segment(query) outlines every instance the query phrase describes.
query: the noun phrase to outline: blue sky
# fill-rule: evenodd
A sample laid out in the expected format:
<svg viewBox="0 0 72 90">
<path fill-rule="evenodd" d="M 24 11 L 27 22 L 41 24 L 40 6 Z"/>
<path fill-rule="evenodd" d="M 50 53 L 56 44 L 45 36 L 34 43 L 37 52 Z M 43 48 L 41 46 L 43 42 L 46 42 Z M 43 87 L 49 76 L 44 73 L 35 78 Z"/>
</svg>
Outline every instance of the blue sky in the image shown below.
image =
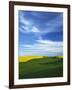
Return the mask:
<svg viewBox="0 0 72 90">
<path fill-rule="evenodd" d="M 19 29 L 19 56 L 34 55 L 34 56 L 36 55 L 39 56 L 37 55 L 41 56 L 39 55 L 46 56 L 54 56 L 63 55 L 63 13 L 59 12 L 48 12 L 32 11 L 27 11 L 19 10 L 18 14 L 19 16 L 19 20 L 18 18 L 19 27 L 18 25 Z"/>
</svg>

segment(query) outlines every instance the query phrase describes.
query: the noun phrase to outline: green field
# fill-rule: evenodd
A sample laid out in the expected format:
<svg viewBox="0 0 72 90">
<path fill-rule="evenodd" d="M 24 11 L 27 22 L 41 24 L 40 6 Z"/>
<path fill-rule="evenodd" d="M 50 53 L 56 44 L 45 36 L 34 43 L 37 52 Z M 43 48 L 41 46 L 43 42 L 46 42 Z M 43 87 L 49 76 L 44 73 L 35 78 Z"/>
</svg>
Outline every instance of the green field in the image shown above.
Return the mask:
<svg viewBox="0 0 72 90">
<path fill-rule="evenodd" d="M 35 59 L 35 58 L 30 60 L 26 62 L 19 62 L 19 79 L 23 79 L 36 78 L 41 78 L 56 77 L 62 77 L 63 75 L 63 57 L 57 57 L 59 56 L 53 57 L 48 57 L 44 56 L 43 58 L 39 58 Z"/>
</svg>

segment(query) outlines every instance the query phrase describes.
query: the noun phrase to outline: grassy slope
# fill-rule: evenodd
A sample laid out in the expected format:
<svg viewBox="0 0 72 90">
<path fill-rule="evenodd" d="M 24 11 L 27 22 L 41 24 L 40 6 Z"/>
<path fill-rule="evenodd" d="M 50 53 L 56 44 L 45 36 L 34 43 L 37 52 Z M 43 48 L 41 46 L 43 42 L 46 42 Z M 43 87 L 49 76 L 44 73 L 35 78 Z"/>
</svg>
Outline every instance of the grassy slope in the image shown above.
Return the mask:
<svg viewBox="0 0 72 90">
<path fill-rule="evenodd" d="M 51 77 L 62 77 L 63 75 L 63 58 L 61 57 L 62 58 L 58 57 L 42 57 L 44 58 L 39 58 L 35 59 L 35 58 L 26 62 L 19 62 L 19 77 L 20 79 L 29 78 L 38 78 Z"/>
</svg>

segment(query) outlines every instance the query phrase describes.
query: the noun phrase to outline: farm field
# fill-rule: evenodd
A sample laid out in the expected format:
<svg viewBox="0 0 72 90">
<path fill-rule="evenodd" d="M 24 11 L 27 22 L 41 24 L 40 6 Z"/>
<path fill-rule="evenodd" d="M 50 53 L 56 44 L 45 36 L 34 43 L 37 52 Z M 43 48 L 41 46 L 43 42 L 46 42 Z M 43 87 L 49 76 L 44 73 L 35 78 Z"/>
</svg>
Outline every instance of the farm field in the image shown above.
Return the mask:
<svg viewBox="0 0 72 90">
<path fill-rule="evenodd" d="M 61 56 L 50 57 L 44 56 L 20 56 L 19 59 L 19 79 L 23 79 L 36 78 L 41 78 L 56 77 L 62 77 L 63 75 L 63 57 Z"/>
</svg>

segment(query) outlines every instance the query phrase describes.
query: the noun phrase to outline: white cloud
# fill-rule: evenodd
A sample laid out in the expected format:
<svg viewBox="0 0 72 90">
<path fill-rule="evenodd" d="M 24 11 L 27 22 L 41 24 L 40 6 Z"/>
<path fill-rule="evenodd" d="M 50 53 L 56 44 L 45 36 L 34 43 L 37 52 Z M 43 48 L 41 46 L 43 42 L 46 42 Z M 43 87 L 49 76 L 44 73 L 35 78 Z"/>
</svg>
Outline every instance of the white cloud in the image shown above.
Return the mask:
<svg viewBox="0 0 72 90">
<path fill-rule="evenodd" d="M 44 55 L 42 54 L 47 55 L 56 55 L 62 53 L 63 53 L 63 49 L 62 42 L 46 41 L 42 40 L 41 41 L 37 41 L 39 42 L 32 45 L 26 44 L 27 45 L 23 45 L 19 46 L 21 47 L 23 52 L 21 53 L 23 54 L 26 55 L 24 54 L 30 55 L 28 54 L 37 55 Z"/>
<path fill-rule="evenodd" d="M 50 45 L 57 46 L 62 46 L 63 44 L 63 42 L 61 41 L 57 41 L 45 40 L 37 40 L 38 44 L 39 43 Z"/>
<path fill-rule="evenodd" d="M 21 23 L 27 25 L 31 25 L 31 22 L 27 19 L 25 18 L 24 13 L 20 12 L 20 16 L 19 14 L 20 19 L 19 19 Z"/>
<path fill-rule="evenodd" d="M 33 26 L 31 31 L 34 32 L 38 33 L 39 32 L 40 32 L 37 27 Z"/>
<path fill-rule="evenodd" d="M 22 23 L 22 26 L 19 27 L 19 30 L 24 33 L 28 33 L 32 32 L 36 33 L 40 32 L 36 26 L 32 24 L 34 23 L 33 22 L 25 18 L 24 19 L 24 14 L 21 13 L 20 18 L 20 23 Z"/>
<path fill-rule="evenodd" d="M 28 25 L 32 24 L 27 20 L 22 18 L 21 20 L 20 18 L 20 22 L 23 24 Z"/>
<path fill-rule="evenodd" d="M 20 22 L 24 25 L 19 27 L 21 28 L 19 30 L 24 33 L 31 33 L 29 32 L 37 33 L 41 36 L 43 34 L 49 33 L 52 32 L 57 32 L 61 31 L 56 28 L 62 26 L 63 22 L 62 24 L 62 15 L 60 15 L 56 17 L 55 18 L 50 20 L 43 25 L 46 27 L 42 28 L 41 26 L 37 25 L 37 23 L 33 22 L 35 21 L 27 18 L 26 17 L 24 14 L 24 12 L 20 12 Z M 32 13 L 34 14 L 38 16 L 40 16 L 36 13 Z M 43 17 L 44 17 L 44 16 L 43 15 Z M 38 26 L 40 27 L 37 27 Z"/>
<path fill-rule="evenodd" d="M 19 30 L 24 33 L 31 33 L 31 32 L 35 34 L 38 33 L 36 34 L 40 33 L 40 32 L 37 27 L 33 26 L 21 26 L 21 28 Z"/>
</svg>

